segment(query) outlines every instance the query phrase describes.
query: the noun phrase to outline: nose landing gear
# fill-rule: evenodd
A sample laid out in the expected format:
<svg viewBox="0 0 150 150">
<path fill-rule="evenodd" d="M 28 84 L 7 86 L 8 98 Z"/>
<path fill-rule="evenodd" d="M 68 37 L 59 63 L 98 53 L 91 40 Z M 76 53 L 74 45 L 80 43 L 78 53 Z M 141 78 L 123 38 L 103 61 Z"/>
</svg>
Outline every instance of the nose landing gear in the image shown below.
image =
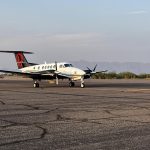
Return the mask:
<svg viewBox="0 0 150 150">
<path fill-rule="evenodd" d="M 85 86 L 84 82 L 84 78 L 82 76 L 81 81 L 81 88 L 84 88 Z"/>
<path fill-rule="evenodd" d="M 81 88 L 84 88 L 85 86 L 85 84 L 83 83 L 81 83 Z"/>
<path fill-rule="evenodd" d="M 85 87 L 84 81 L 84 77 L 81 77 L 81 82 L 80 87 L 83 88 Z M 70 79 L 69 78 L 70 83 L 69 81 L 69 87 L 74 87 L 75 85 L 75 83 Z"/>
</svg>

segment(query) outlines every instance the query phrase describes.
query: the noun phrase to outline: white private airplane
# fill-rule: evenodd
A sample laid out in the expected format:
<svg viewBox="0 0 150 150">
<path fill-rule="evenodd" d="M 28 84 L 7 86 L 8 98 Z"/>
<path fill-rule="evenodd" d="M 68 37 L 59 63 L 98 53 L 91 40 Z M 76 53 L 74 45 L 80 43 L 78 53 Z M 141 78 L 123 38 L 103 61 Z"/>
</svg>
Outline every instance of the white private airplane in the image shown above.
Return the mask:
<svg viewBox="0 0 150 150">
<path fill-rule="evenodd" d="M 54 62 L 56 63 L 52 63 L 46 64 L 48 63 L 43 64 L 39 64 L 29 63 L 25 57 L 24 54 L 33 54 L 32 52 L 18 51 L 0 51 L 1 52 L 7 53 L 11 53 L 15 54 L 16 61 L 19 71 L 0 70 L 0 72 L 9 73 L 13 73 L 31 78 L 34 80 L 34 85 L 32 85 L 36 88 L 39 87 L 39 82 L 37 81 L 46 80 L 56 80 L 56 84 L 58 84 L 58 79 L 69 79 L 69 85 L 70 87 L 74 87 L 75 85 L 74 81 L 79 80 L 81 81 L 81 88 L 83 88 L 85 87 L 84 80 L 91 77 L 91 75 L 97 73 L 95 71 L 97 64 L 93 70 L 92 70 L 88 68 L 88 70 L 83 70 L 73 67 L 73 65 L 69 63 L 65 63 L 65 62 L 60 63 Z M 104 72 L 106 71 L 102 71 L 100 72 Z"/>
</svg>

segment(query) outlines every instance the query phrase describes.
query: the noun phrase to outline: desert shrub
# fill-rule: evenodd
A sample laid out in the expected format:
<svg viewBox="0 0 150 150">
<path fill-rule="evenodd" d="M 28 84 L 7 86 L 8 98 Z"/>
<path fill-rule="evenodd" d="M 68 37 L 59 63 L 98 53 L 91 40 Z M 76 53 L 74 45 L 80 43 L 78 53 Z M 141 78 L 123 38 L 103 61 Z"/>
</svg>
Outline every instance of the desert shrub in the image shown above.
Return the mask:
<svg viewBox="0 0 150 150">
<path fill-rule="evenodd" d="M 136 77 L 140 79 L 150 78 L 150 74 L 141 74 Z"/>
<path fill-rule="evenodd" d="M 123 79 L 130 79 L 137 78 L 137 75 L 131 72 L 123 72 L 118 74 L 118 78 Z"/>
<path fill-rule="evenodd" d="M 92 78 L 97 79 L 129 79 L 138 78 L 138 76 L 135 74 L 131 72 L 122 72 L 117 74 L 116 72 L 109 72 L 107 73 L 97 73 L 92 76 Z M 144 76 L 140 75 L 142 76 L 139 76 L 139 78 L 141 78 Z M 144 77 L 145 79 L 147 76 Z M 150 75 L 149 76 L 150 78 Z"/>
</svg>

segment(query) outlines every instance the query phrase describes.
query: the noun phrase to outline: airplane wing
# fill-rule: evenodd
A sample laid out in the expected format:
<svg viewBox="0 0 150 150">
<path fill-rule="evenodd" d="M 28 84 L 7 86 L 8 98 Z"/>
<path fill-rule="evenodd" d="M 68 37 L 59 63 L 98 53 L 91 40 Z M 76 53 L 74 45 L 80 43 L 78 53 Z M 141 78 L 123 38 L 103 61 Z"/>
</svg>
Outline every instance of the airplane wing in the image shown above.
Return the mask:
<svg viewBox="0 0 150 150">
<path fill-rule="evenodd" d="M 91 74 L 104 73 L 108 71 L 109 70 L 103 70 L 103 71 L 91 72 Z"/>
<path fill-rule="evenodd" d="M 0 72 L 6 73 L 10 73 L 15 74 L 17 75 L 26 77 L 34 79 L 38 79 L 39 80 L 43 79 L 47 80 L 56 79 L 56 74 L 59 79 L 63 79 L 70 78 L 68 76 L 58 73 L 60 72 L 55 72 L 55 70 L 45 71 L 43 71 L 35 73 L 27 73 L 16 71 L 4 70 L 0 70 Z"/>
<path fill-rule="evenodd" d="M 29 73 L 25 73 L 17 71 L 13 71 L 5 70 L 0 70 L 0 72 L 6 73 L 10 73 L 20 75 L 31 75 Z"/>
<path fill-rule="evenodd" d="M 23 76 L 28 78 L 37 79 L 41 79 L 41 74 L 35 73 L 31 74 L 33 73 L 25 73 L 17 71 L 1 70 L 0 71 L 1 72 L 6 73 L 10 73 L 15 74 L 19 76 Z"/>
</svg>

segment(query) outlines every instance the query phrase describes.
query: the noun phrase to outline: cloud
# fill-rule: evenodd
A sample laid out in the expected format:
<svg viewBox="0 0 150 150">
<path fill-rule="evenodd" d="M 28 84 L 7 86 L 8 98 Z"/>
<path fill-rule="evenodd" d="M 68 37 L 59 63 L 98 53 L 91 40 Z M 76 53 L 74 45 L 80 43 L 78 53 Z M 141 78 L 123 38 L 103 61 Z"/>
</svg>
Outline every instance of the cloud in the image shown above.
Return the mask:
<svg viewBox="0 0 150 150">
<path fill-rule="evenodd" d="M 0 35 L 0 43 L 1 49 L 8 50 L 19 50 L 32 51 L 37 54 L 36 55 L 36 56 L 32 58 L 36 58 L 38 60 L 33 60 L 33 62 L 43 62 L 43 60 L 49 62 L 57 60 L 61 61 L 72 60 L 79 60 L 83 58 L 86 60 L 95 60 L 95 57 L 98 57 L 97 59 L 99 59 L 98 54 L 99 55 L 100 55 L 99 50 L 103 49 L 104 41 L 103 39 L 104 35 L 100 33 L 96 33 L 90 32 L 84 33 L 80 32 L 78 33 L 61 33 L 53 34 L 47 33 L 43 34 L 39 33 L 31 34 L 33 33 L 18 35 L 9 35 L 5 37 L 4 37 Z M 0 62 L 4 59 L 2 58 L 1 57 Z"/>
<path fill-rule="evenodd" d="M 0 37 L 1 43 L 1 47 L 7 47 L 9 44 L 9 46 L 14 48 L 18 46 L 19 47 L 27 47 L 27 46 L 24 45 L 28 45 L 28 47 L 35 47 L 35 48 L 37 47 L 42 48 L 42 47 L 46 48 L 55 47 L 66 47 L 83 46 L 87 46 L 87 47 L 91 44 L 98 44 L 99 46 L 99 42 L 102 40 L 102 36 L 100 34 L 96 33 L 75 33 L 71 34 L 71 33 L 69 34 L 53 34 L 55 35 L 47 34 L 36 34 L 22 35 L 8 36 L 4 38 L 5 37 Z"/>
<path fill-rule="evenodd" d="M 148 12 L 149 11 L 141 10 L 135 10 L 137 11 L 132 11 L 127 14 L 134 15 L 147 14 Z"/>
<path fill-rule="evenodd" d="M 58 61 L 67 61 L 71 60 L 74 61 L 78 60 L 99 61 L 140 61 L 149 62 L 149 55 L 144 55 L 149 53 L 148 49 L 150 48 L 149 39 L 149 34 L 147 37 L 146 35 L 140 36 L 129 34 L 128 36 L 113 34 L 104 33 L 96 32 L 79 32 L 77 33 L 59 33 L 55 34 L 47 33 L 28 33 L 5 35 L 6 36 L 0 35 L 0 45 L 1 49 L 8 50 L 18 50 L 33 51 L 36 55 L 27 56 L 31 62 L 39 62 L 43 63 L 43 61 L 49 62 Z M 3 67 L 4 62 L 8 59 L 7 64 L 8 68 L 10 66 L 10 62 L 14 62 L 14 58 L 12 54 L 9 57 L 8 53 L 5 59 L 4 54 L 0 56 L 0 63 Z M 132 53 L 136 53 L 136 55 L 129 55 Z M 16 64 L 14 63 L 14 67 Z"/>
</svg>

